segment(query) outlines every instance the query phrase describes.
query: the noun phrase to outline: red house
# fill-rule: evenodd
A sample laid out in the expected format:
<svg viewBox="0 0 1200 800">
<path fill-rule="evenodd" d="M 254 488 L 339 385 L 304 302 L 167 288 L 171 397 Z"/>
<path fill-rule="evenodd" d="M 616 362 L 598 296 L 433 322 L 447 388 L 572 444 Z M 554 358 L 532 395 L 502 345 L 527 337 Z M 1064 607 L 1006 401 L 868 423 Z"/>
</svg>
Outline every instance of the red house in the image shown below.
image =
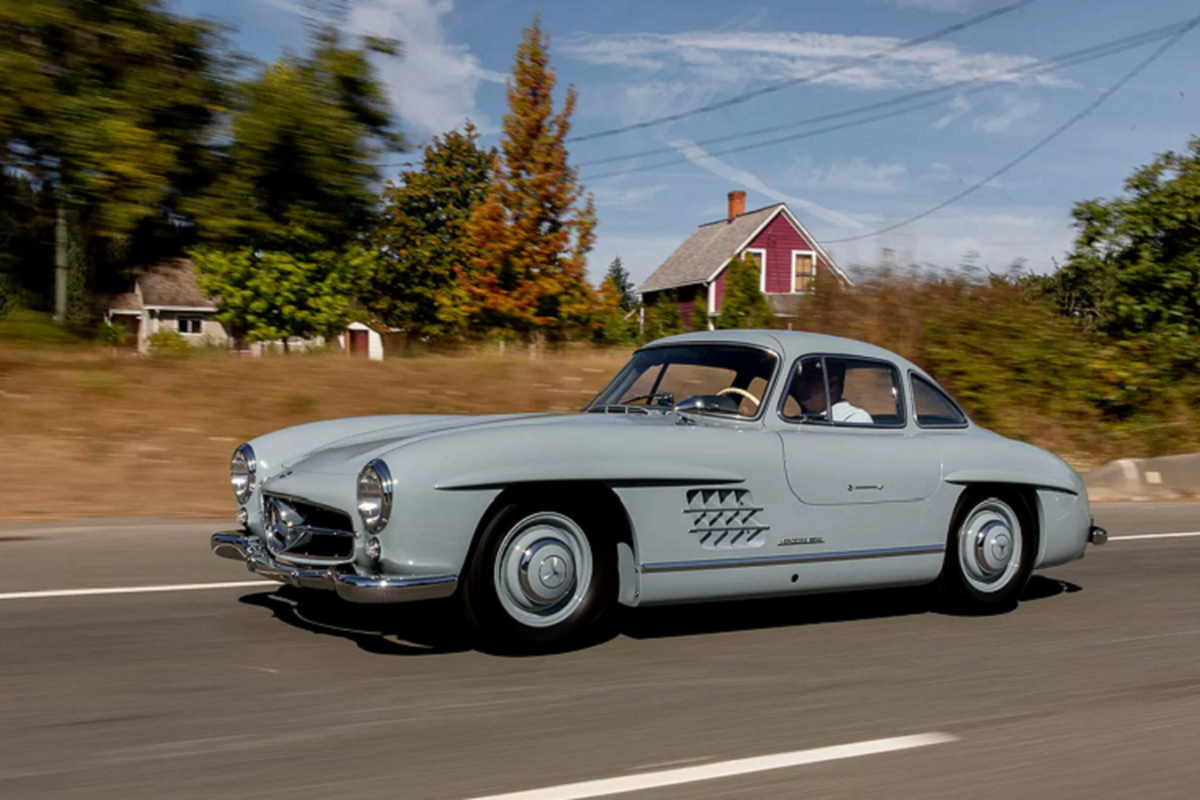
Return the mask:
<svg viewBox="0 0 1200 800">
<path fill-rule="evenodd" d="M 809 291 L 818 275 L 823 279 L 833 278 L 848 285 L 852 282 L 783 202 L 750 212 L 745 211 L 745 191 L 733 191 L 728 194 L 728 218 L 701 225 L 638 289 L 646 306 L 652 306 L 672 296 L 679 304 L 685 327 L 689 329 L 697 298 L 703 298 L 711 315 L 719 314 L 724 292 L 725 270 L 733 257 L 748 253 L 759 263 L 760 285 L 776 315 L 785 321 L 797 315 L 799 298 Z"/>
</svg>

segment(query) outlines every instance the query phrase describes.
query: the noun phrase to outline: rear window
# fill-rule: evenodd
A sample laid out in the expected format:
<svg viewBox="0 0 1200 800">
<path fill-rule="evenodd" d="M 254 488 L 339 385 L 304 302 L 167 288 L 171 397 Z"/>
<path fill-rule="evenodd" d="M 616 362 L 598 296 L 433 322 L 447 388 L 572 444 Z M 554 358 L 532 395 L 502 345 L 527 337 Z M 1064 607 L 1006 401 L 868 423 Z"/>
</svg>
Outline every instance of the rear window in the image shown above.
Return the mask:
<svg viewBox="0 0 1200 800">
<path fill-rule="evenodd" d="M 913 398 L 917 422 L 921 427 L 963 427 L 967 422 L 966 416 L 946 394 L 933 384 L 917 375 L 912 375 Z"/>
</svg>

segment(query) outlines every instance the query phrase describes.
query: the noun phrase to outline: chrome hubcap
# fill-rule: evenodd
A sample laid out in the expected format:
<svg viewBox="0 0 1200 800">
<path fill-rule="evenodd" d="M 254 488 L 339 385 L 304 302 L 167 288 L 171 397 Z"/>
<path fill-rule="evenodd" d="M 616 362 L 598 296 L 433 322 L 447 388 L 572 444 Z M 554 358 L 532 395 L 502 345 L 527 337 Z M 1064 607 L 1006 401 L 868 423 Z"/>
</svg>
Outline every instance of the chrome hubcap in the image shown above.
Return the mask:
<svg viewBox="0 0 1200 800">
<path fill-rule="evenodd" d="M 515 525 L 506 535 L 498 551 L 494 574 L 496 591 L 502 605 L 513 618 L 524 624 L 536 627 L 551 626 L 569 617 L 586 595 L 592 572 L 591 552 L 586 535 L 574 521 L 562 515 L 550 512 L 542 512 L 526 518 Z"/>
<path fill-rule="evenodd" d="M 959 556 L 964 576 L 973 587 L 982 592 L 995 592 L 1008 585 L 1021 566 L 1023 542 L 1019 520 L 1012 508 L 1002 501 L 993 498 L 978 504 L 968 515 L 959 532 Z"/>
</svg>

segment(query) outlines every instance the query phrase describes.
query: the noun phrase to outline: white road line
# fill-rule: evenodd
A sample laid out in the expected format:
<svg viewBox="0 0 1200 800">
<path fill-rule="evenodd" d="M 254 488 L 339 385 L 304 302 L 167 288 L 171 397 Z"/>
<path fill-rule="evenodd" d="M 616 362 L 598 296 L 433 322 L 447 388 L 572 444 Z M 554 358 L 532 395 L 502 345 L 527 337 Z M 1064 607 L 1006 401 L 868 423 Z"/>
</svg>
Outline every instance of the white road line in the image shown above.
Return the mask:
<svg viewBox="0 0 1200 800">
<path fill-rule="evenodd" d="M 127 594 L 171 592 L 231 588 L 266 587 L 279 585 L 272 581 L 257 580 L 251 581 L 147 586 L 54 590 L 0 593 L 0 600 L 10 600 Z"/>
<path fill-rule="evenodd" d="M 1181 538 L 1194 537 L 1200 537 L 1200 532 L 1179 532 L 1175 533 L 1161 533 L 1132 535 L 1114 536 L 1110 536 L 1108 541 L 1136 540 L 1147 539 Z"/>
<path fill-rule="evenodd" d="M 519 792 L 475 798 L 475 800 L 565 800 L 605 796 L 817 763 L 917 748 L 956 741 L 958 737 L 946 733 L 932 732 L 927 733 L 876 740 L 734 760 L 699 766 L 576 783 Z"/>
</svg>

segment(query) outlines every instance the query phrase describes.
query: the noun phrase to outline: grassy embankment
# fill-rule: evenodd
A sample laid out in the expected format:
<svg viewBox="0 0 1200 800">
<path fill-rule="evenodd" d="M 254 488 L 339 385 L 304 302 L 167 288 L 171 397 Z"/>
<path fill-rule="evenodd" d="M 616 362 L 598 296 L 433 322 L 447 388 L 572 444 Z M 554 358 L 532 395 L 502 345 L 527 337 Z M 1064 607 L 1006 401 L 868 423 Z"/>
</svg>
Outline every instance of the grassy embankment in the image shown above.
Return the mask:
<svg viewBox="0 0 1200 800">
<path fill-rule="evenodd" d="M 626 359 L 629 350 L 574 346 L 532 357 L 513 347 L 502 357 L 494 347 L 450 355 L 429 355 L 374 363 L 331 355 L 293 355 L 253 359 L 212 352 L 142 358 L 71 340 L 56 330 L 23 327 L 22 317 L 13 314 L 0 327 L 0 517 L 77 516 L 125 514 L 230 514 L 233 508 L 227 480 L 228 458 L 236 443 L 276 428 L 327 418 L 386 413 L 472 413 L 575 410 L 594 394 Z M 938 281 L 883 280 L 866 283 L 852 292 L 819 291 L 802 316 L 806 328 L 872 341 L 913 359 L 945 384 L 976 421 L 1003 434 L 1049 448 L 1083 471 L 1113 458 L 1160 455 L 1200 450 L 1200 375 L 1167 363 L 1160 352 L 1087 334 L 1034 295 L 1012 283 L 978 284 Z"/>
<path fill-rule="evenodd" d="M 0 344 L 0 519 L 141 514 L 232 515 L 233 503 L 228 484 L 228 459 L 238 442 L 277 428 L 333 417 L 402 413 L 483 413 L 578 410 L 626 360 L 629 351 L 581 349 L 531 358 L 523 352 L 421 357 L 376 363 L 330 355 L 286 356 L 251 359 L 204 351 L 180 357 L 137 358 L 86 345 L 29 347 Z"/>
</svg>

